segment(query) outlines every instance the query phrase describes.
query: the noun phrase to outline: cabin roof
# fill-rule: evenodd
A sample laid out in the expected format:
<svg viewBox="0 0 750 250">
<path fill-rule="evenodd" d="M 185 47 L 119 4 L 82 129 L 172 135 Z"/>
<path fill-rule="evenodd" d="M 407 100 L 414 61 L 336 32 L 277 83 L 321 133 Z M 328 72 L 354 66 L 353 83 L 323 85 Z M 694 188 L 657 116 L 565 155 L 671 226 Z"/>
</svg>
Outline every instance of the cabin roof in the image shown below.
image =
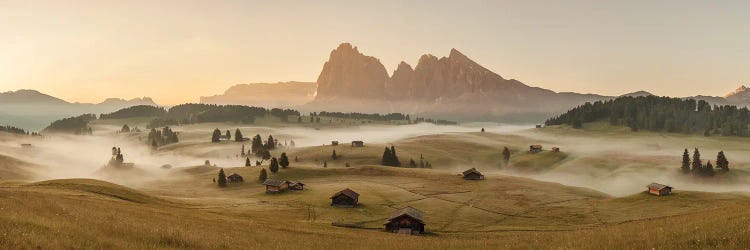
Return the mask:
<svg viewBox="0 0 750 250">
<path fill-rule="evenodd" d="M 652 183 L 647 186 L 650 190 L 651 189 L 661 190 L 665 188 L 669 188 L 672 189 L 672 187 L 670 186 L 665 185 L 657 183 Z"/>
<path fill-rule="evenodd" d="M 462 174 L 465 176 L 469 174 L 474 173 L 481 175 L 482 175 L 481 172 L 479 172 L 476 168 L 473 168 L 469 169 L 463 172 Z"/>
<path fill-rule="evenodd" d="M 425 213 L 421 211 L 412 207 L 405 207 L 394 212 L 391 217 L 389 217 L 387 222 L 386 223 L 387 225 L 388 221 L 390 221 L 404 215 L 408 216 L 424 224 L 423 218 L 424 214 Z"/>
<path fill-rule="evenodd" d="M 279 187 L 285 183 L 288 183 L 288 181 L 284 180 L 276 180 L 268 179 L 262 183 L 265 185 L 270 186 L 274 186 Z"/>
<path fill-rule="evenodd" d="M 297 185 L 295 184 L 305 185 L 304 183 L 297 181 L 286 181 L 290 184 L 288 185 Z"/>
<path fill-rule="evenodd" d="M 242 176 L 236 173 L 232 173 L 232 174 L 227 177 L 242 177 Z"/>
<path fill-rule="evenodd" d="M 352 190 L 348 188 L 345 189 L 336 193 L 329 198 L 332 199 L 340 195 L 344 195 L 353 199 L 358 199 L 359 194 Z"/>
</svg>

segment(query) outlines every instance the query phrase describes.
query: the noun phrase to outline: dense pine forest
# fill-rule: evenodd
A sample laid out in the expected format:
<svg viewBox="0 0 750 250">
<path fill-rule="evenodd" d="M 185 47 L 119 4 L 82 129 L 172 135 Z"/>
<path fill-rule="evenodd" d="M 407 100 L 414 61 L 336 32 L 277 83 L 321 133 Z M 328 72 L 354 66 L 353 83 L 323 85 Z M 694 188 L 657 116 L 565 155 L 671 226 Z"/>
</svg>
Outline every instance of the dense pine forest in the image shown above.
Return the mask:
<svg viewBox="0 0 750 250">
<path fill-rule="evenodd" d="M 580 129 L 584 123 L 600 121 L 606 121 L 615 126 L 626 126 L 635 131 L 644 130 L 651 131 L 681 133 L 698 133 L 708 136 L 714 135 L 731 136 L 746 136 L 750 135 L 748 131 L 749 113 L 747 107 L 739 108 L 731 105 L 711 106 L 708 102 L 701 100 L 673 98 L 669 97 L 643 96 L 639 97 L 620 97 L 612 100 L 589 103 L 579 106 L 559 116 L 546 120 L 545 125 L 561 125 L 566 124 Z"/>
<path fill-rule="evenodd" d="M 53 132 L 57 132 L 77 134 L 91 134 L 92 132 L 91 128 L 88 126 L 88 122 L 92 120 L 96 120 L 97 118 L 95 114 L 84 114 L 79 116 L 66 118 L 60 120 L 54 121 L 51 125 L 44 129 L 44 131 Z"/>
<path fill-rule="evenodd" d="M 156 117 L 165 115 L 167 112 L 164 108 L 160 107 L 153 106 L 147 105 L 138 105 L 118 110 L 112 113 L 106 114 L 101 114 L 99 119 L 120 119 L 138 117 Z"/>
</svg>

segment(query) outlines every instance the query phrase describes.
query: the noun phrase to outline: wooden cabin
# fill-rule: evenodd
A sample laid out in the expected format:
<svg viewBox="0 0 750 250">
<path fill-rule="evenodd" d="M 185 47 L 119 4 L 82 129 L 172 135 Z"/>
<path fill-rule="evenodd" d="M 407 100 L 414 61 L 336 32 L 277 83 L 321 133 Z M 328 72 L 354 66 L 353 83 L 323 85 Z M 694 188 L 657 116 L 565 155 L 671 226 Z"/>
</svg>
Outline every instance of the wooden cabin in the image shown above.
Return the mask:
<svg viewBox="0 0 750 250">
<path fill-rule="evenodd" d="M 464 179 L 469 180 L 482 180 L 485 178 L 483 174 L 474 168 L 470 168 L 472 169 L 467 170 L 462 173 Z"/>
<path fill-rule="evenodd" d="M 560 148 L 558 147 L 552 147 L 551 151 L 554 152 L 560 152 Z"/>
<path fill-rule="evenodd" d="M 231 175 L 227 176 L 227 179 L 228 183 L 235 183 L 244 182 L 244 178 L 240 175 L 236 173 L 232 173 Z"/>
<path fill-rule="evenodd" d="M 385 229 L 388 232 L 412 235 L 423 234 L 425 225 L 423 217 L 424 213 L 423 212 L 412 207 L 407 207 L 398 210 L 394 212 L 392 216 L 384 223 Z"/>
<path fill-rule="evenodd" d="M 330 197 L 332 201 L 331 206 L 350 207 L 356 207 L 358 204 L 358 200 L 359 194 L 352 190 L 348 188 L 338 192 Z"/>
<path fill-rule="evenodd" d="M 542 145 L 535 144 L 537 145 L 530 145 L 529 148 L 529 152 L 532 153 L 537 153 L 542 152 L 542 147 L 543 149 Z"/>
<path fill-rule="evenodd" d="M 290 190 L 304 190 L 304 186 L 305 184 L 301 182 L 297 181 L 288 181 L 288 186 Z"/>
<path fill-rule="evenodd" d="M 331 144 L 333 146 L 338 146 L 339 145 L 339 141 L 332 141 Z"/>
<path fill-rule="evenodd" d="M 657 183 L 651 183 L 651 184 L 647 186 L 648 190 L 648 192 L 654 195 L 659 196 L 663 196 L 670 195 L 672 192 L 673 187 Z"/>
<path fill-rule="evenodd" d="M 266 187 L 266 192 L 269 193 L 277 193 L 282 192 L 287 189 L 289 188 L 289 182 L 285 180 L 276 180 L 268 179 L 263 183 Z"/>
<path fill-rule="evenodd" d="M 364 147 L 364 142 L 362 141 L 352 141 L 351 143 L 352 147 Z"/>
</svg>

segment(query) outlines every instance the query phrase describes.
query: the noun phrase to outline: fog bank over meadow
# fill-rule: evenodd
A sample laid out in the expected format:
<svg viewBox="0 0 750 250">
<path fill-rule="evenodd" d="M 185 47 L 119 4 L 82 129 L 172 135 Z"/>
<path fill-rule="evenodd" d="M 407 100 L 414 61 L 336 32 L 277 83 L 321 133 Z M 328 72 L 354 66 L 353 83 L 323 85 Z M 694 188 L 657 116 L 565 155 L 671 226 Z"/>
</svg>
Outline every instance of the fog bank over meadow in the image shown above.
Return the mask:
<svg viewBox="0 0 750 250">
<path fill-rule="evenodd" d="M 487 174 L 511 175 L 595 189 L 616 196 L 623 196 L 643 191 L 650 182 L 658 182 L 674 186 L 677 190 L 720 191 L 750 191 L 750 185 L 745 180 L 747 163 L 750 158 L 743 153 L 750 149 L 745 139 L 731 138 L 710 140 L 699 137 L 671 136 L 583 136 L 579 134 L 551 133 L 536 129 L 531 125 L 508 125 L 492 123 L 474 123 L 458 125 L 437 125 L 423 123 L 407 125 L 368 125 L 332 128 L 239 126 L 245 137 L 251 137 L 259 133 L 265 140 L 269 134 L 283 143 L 294 140 L 297 147 L 318 146 L 336 140 L 344 144 L 354 140 L 361 140 L 368 144 L 387 144 L 411 137 L 440 134 L 478 132 L 483 128 L 486 132 L 523 138 L 523 142 L 510 139 L 510 145 L 518 150 L 513 157 L 525 155 L 528 142 L 543 144 L 546 150 L 558 145 L 568 157 L 539 172 L 520 172 L 512 168 L 502 169 L 494 166 L 461 164 L 457 166 L 446 166 L 434 161 L 435 169 L 453 173 L 457 173 L 471 167 L 476 167 Z M 174 127 L 180 134 L 180 143 L 167 146 L 155 153 L 143 142 L 148 133 L 132 134 L 117 134 L 118 126 L 110 125 L 98 125 L 93 136 L 51 135 L 44 138 L 16 137 L 0 140 L 0 153 L 28 162 L 40 165 L 43 169 L 37 172 L 38 180 L 65 178 L 94 178 L 134 186 L 167 177 L 168 170 L 160 168 L 167 163 L 175 168 L 197 166 L 207 160 L 219 167 L 243 167 L 244 160 L 238 157 L 240 144 L 210 143 L 210 134 L 214 127 L 234 133 L 237 125 L 225 124 L 197 124 Z M 721 181 L 690 181 L 679 174 L 680 156 L 684 147 L 700 147 L 704 160 L 714 161 L 716 152 L 723 149 L 729 158 L 732 169 L 738 177 L 729 185 Z M 121 148 L 125 162 L 133 162 L 139 171 L 135 176 L 117 177 L 102 175 L 99 171 L 109 162 L 112 146 Z M 33 143 L 31 150 L 21 148 L 19 143 Z M 496 141 L 492 147 L 498 147 L 498 153 L 503 148 Z M 245 142 L 248 151 L 251 142 Z"/>
</svg>

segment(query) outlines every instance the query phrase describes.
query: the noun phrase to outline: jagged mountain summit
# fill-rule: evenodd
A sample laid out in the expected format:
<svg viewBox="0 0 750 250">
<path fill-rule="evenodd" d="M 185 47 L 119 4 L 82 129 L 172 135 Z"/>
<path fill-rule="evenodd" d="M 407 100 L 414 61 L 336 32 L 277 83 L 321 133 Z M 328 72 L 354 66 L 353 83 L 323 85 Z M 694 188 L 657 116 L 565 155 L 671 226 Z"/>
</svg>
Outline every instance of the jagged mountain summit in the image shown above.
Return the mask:
<svg viewBox="0 0 750 250">
<path fill-rule="evenodd" d="M 356 47 L 344 42 L 332 51 L 319 76 L 317 94 L 310 107 L 323 108 L 331 110 L 369 112 L 406 112 L 456 118 L 477 118 L 500 117 L 511 114 L 548 114 L 565 111 L 567 108 L 590 101 L 605 99 L 609 97 L 599 95 L 571 93 L 559 93 L 541 88 L 529 86 L 515 79 L 506 79 L 475 62 L 456 49 L 452 49 L 447 57 L 437 57 L 429 54 L 421 56 L 415 68 L 402 61 L 390 76 L 384 66 L 377 58 L 362 54 Z"/>
</svg>

